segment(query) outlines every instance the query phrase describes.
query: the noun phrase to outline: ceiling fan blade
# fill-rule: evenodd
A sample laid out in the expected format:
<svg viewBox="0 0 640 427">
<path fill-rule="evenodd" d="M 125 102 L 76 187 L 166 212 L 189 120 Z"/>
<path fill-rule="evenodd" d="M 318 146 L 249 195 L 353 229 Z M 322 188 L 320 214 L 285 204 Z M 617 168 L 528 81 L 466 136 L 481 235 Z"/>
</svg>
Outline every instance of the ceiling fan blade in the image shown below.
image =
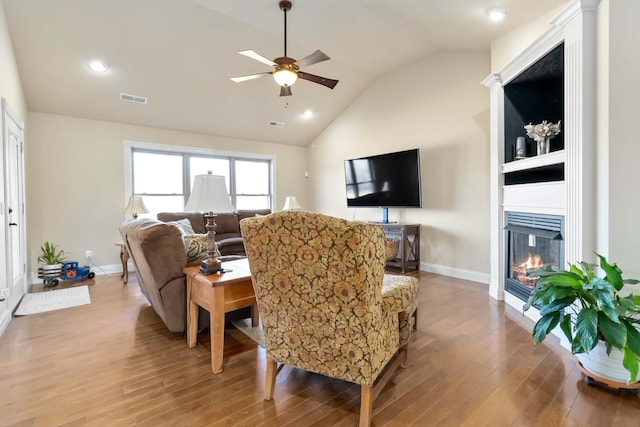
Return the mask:
<svg viewBox="0 0 640 427">
<path fill-rule="evenodd" d="M 316 50 L 315 52 L 297 61 L 299 68 L 303 68 L 314 64 L 320 62 L 331 59 L 325 54 L 321 50 Z"/>
<path fill-rule="evenodd" d="M 242 55 L 246 56 L 250 58 L 263 63 L 270 66 L 276 66 L 277 64 L 252 50 L 245 50 L 243 51 L 237 52 Z"/>
<path fill-rule="evenodd" d="M 285 87 L 281 87 L 280 94 L 281 98 L 283 96 L 291 96 L 292 94 L 291 87 L 289 86 Z"/>
<path fill-rule="evenodd" d="M 298 72 L 298 77 L 312 82 L 320 84 L 332 89 L 338 84 L 338 80 L 331 79 L 311 74 L 299 71 Z"/>
<path fill-rule="evenodd" d="M 260 73 L 251 75 L 234 77 L 230 77 L 230 81 L 231 80 L 237 83 L 246 81 L 262 77 L 263 75 L 272 74 L 272 72 L 263 72 L 265 73 Z"/>
</svg>

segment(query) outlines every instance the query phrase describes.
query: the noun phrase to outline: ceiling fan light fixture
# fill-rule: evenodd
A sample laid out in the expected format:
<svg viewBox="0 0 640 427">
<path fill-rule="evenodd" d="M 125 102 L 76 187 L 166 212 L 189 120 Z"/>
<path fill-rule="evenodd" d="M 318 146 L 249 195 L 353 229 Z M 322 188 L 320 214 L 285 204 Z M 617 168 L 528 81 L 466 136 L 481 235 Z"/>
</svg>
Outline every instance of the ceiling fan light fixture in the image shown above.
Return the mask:
<svg viewBox="0 0 640 427">
<path fill-rule="evenodd" d="M 286 68 L 281 68 L 276 70 L 273 74 L 274 79 L 280 86 L 285 87 L 292 86 L 296 81 L 298 77 L 296 72 Z"/>
<path fill-rule="evenodd" d="M 287 56 L 287 12 L 291 10 L 291 0 L 279 0 L 279 6 L 284 14 L 284 54 L 273 61 L 262 56 L 251 50 L 245 50 L 237 53 L 248 57 L 264 64 L 274 67 L 274 71 L 254 74 L 245 76 L 231 77 L 231 80 L 237 83 L 257 78 L 268 74 L 272 74 L 275 81 L 280 87 L 280 96 L 291 96 L 292 92 L 290 87 L 296 82 L 298 78 L 322 85 L 330 89 L 334 88 L 339 81 L 301 71 L 300 68 L 309 66 L 324 61 L 331 59 L 331 58 L 319 50 L 299 60 Z"/>
</svg>

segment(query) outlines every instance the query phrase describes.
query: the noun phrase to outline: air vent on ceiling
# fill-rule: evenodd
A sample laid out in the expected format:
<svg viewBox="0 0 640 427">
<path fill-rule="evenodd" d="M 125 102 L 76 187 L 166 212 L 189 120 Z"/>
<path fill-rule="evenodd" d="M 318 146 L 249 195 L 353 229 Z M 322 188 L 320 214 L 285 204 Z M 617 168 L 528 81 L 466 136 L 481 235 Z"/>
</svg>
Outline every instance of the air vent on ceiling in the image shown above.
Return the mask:
<svg viewBox="0 0 640 427">
<path fill-rule="evenodd" d="M 137 103 L 146 104 L 148 100 L 148 98 L 141 96 L 134 95 L 125 93 L 121 93 L 120 95 L 120 99 L 124 101 L 134 102 Z"/>
<path fill-rule="evenodd" d="M 270 121 L 269 120 L 268 125 L 272 127 L 276 127 L 281 128 L 285 126 L 285 123 L 283 122 L 274 121 Z"/>
</svg>

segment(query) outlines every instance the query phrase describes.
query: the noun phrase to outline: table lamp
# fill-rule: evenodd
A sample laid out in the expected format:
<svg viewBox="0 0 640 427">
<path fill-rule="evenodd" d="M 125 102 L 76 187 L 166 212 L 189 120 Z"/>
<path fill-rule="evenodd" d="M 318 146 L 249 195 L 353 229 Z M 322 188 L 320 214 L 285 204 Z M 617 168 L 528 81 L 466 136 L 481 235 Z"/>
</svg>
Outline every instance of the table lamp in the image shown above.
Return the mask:
<svg viewBox="0 0 640 427">
<path fill-rule="evenodd" d="M 216 224 L 214 212 L 232 212 L 235 210 L 230 200 L 228 193 L 224 176 L 212 175 L 210 170 L 208 174 L 196 175 L 190 196 L 185 206 L 185 211 L 200 212 L 205 212 L 204 216 L 206 220 L 205 228 L 207 232 L 208 243 L 207 248 L 207 256 L 202 262 L 200 270 L 203 274 L 211 274 L 222 270 L 221 262 L 215 257 L 216 248 L 215 235 Z"/>
<path fill-rule="evenodd" d="M 149 212 L 145 205 L 143 200 L 141 196 L 131 196 L 125 209 L 124 214 L 131 214 L 133 219 L 135 220 L 138 218 L 138 214 L 143 213 L 147 213 Z"/>
<path fill-rule="evenodd" d="M 295 196 L 287 196 L 285 200 L 285 203 L 283 207 L 283 210 L 300 210 L 301 206 L 297 200 Z"/>
</svg>

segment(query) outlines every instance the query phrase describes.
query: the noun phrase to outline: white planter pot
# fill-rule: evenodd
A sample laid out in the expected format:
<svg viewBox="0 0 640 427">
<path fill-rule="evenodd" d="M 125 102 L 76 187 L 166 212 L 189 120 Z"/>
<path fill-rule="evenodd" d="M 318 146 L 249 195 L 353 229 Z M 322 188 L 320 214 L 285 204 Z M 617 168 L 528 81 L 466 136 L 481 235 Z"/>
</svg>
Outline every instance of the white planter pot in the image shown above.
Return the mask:
<svg viewBox="0 0 640 427">
<path fill-rule="evenodd" d="M 38 277 L 42 279 L 48 279 L 61 277 L 64 269 L 64 264 L 60 263 L 61 264 L 45 264 L 40 266 L 38 270 Z"/>
<path fill-rule="evenodd" d="M 588 353 L 584 353 L 576 354 L 576 356 L 586 370 L 605 378 L 622 383 L 626 383 L 630 376 L 629 372 L 623 367 L 623 352 L 616 348 L 612 348 L 610 355 L 607 355 L 605 344 L 600 340 L 596 347 Z"/>
<path fill-rule="evenodd" d="M 42 267 L 42 269 L 46 271 L 55 270 L 62 270 L 63 266 L 65 266 L 61 263 L 57 263 L 59 264 L 44 264 Z"/>
</svg>

